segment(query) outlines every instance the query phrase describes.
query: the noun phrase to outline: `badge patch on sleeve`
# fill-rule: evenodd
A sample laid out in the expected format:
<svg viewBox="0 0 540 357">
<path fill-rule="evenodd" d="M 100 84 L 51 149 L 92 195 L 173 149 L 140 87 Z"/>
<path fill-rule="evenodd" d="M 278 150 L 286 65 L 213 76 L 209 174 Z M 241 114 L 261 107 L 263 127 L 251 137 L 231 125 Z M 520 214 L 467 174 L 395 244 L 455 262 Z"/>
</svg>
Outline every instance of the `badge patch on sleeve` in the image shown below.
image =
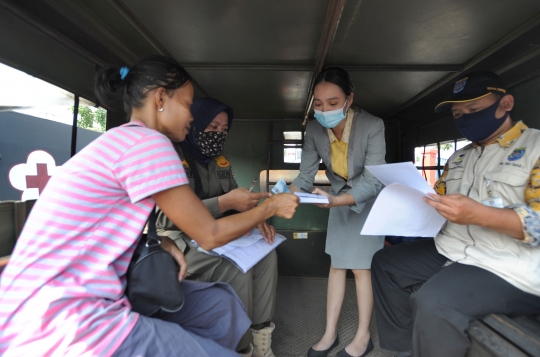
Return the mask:
<svg viewBox="0 0 540 357">
<path fill-rule="evenodd" d="M 226 167 L 230 165 L 227 159 L 223 156 L 220 156 L 215 159 L 219 167 L 225 168 Z"/>
<path fill-rule="evenodd" d="M 511 161 L 516 161 L 523 157 L 525 153 L 526 147 L 521 147 L 523 148 L 517 148 L 508 156 L 508 160 Z"/>
</svg>

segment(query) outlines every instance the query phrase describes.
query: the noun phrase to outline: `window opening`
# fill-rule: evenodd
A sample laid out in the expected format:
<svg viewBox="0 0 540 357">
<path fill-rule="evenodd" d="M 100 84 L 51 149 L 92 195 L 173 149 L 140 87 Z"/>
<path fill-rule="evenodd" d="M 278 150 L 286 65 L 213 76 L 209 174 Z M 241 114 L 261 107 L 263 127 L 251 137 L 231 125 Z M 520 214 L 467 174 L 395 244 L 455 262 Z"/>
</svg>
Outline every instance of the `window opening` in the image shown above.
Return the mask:
<svg viewBox="0 0 540 357">
<path fill-rule="evenodd" d="M 283 133 L 284 139 L 284 155 L 283 157 L 284 163 L 301 163 L 301 157 L 303 141 L 303 131 L 288 131 Z"/>
<path fill-rule="evenodd" d="M 445 164 L 453 153 L 471 143 L 466 139 L 461 138 L 453 140 L 434 143 L 421 146 L 415 148 L 415 165 L 426 181 L 433 187 L 438 179 L 442 175 Z"/>
<path fill-rule="evenodd" d="M 6 65 L 0 63 L 0 119 L 3 125 L 0 131 L 0 143 L 2 163 L 0 170 L 0 200 L 32 200 L 37 199 L 51 176 L 67 159 L 95 139 L 105 130 L 106 110 L 97 107 L 90 101 L 45 81 Z"/>
</svg>

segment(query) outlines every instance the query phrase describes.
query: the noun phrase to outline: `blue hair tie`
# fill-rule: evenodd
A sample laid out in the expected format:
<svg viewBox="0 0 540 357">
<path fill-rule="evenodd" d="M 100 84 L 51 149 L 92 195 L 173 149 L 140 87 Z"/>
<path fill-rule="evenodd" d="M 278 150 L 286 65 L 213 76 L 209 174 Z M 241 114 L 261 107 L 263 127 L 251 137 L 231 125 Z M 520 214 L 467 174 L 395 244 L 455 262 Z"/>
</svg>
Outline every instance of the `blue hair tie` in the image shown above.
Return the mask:
<svg viewBox="0 0 540 357">
<path fill-rule="evenodd" d="M 129 68 L 127 67 L 121 67 L 120 70 L 120 75 L 122 80 L 124 80 L 128 74 L 129 72 Z"/>
</svg>

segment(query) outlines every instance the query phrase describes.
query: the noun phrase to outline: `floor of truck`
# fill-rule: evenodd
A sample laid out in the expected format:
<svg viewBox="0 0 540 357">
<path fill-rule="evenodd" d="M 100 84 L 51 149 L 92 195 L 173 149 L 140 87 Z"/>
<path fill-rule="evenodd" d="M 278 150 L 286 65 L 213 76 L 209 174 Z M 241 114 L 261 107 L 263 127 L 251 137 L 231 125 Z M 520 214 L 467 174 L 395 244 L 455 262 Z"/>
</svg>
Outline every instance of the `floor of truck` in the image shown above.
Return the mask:
<svg viewBox="0 0 540 357">
<path fill-rule="evenodd" d="M 276 328 L 272 337 L 272 348 L 276 357 L 302 357 L 307 356 L 307 351 L 323 335 L 325 327 L 326 305 L 327 279 L 321 278 L 308 278 L 286 277 L 280 276 L 278 281 L 276 309 L 274 321 Z M 340 343 L 338 347 L 332 350 L 328 356 L 333 356 L 347 345 L 355 335 L 358 323 L 358 314 L 354 281 L 347 279 L 345 297 L 339 321 L 338 334 L 340 338 Z M 382 350 L 379 346 L 377 329 L 374 317 L 371 322 L 370 330 L 373 343 L 375 347 L 368 357 L 390 357 L 394 355 L 393 351 Z"/>
</svg>

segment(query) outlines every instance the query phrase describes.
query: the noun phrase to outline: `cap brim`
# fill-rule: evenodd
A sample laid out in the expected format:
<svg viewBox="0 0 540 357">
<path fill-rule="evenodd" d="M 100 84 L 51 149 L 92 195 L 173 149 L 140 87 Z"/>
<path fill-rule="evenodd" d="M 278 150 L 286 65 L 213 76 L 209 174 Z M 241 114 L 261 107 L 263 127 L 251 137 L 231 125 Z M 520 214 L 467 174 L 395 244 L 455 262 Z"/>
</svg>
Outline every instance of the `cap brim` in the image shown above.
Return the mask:
<svg viewBox="0 0 540 357">
<path fill-rule="evenodd" d="M 461 103 L 470 102 L 487 96 L 491 94 L 493 92 L 489 92 L 489 93 L 470 99 L 466 99 L 460 100 L 458 99 L 454 100 L 450 100 L 444 101 L 440 103 L 435 107 L 434 111 L 436 112 L 440 112 L 450 108 L 453 103 Z"/>
</svg>

